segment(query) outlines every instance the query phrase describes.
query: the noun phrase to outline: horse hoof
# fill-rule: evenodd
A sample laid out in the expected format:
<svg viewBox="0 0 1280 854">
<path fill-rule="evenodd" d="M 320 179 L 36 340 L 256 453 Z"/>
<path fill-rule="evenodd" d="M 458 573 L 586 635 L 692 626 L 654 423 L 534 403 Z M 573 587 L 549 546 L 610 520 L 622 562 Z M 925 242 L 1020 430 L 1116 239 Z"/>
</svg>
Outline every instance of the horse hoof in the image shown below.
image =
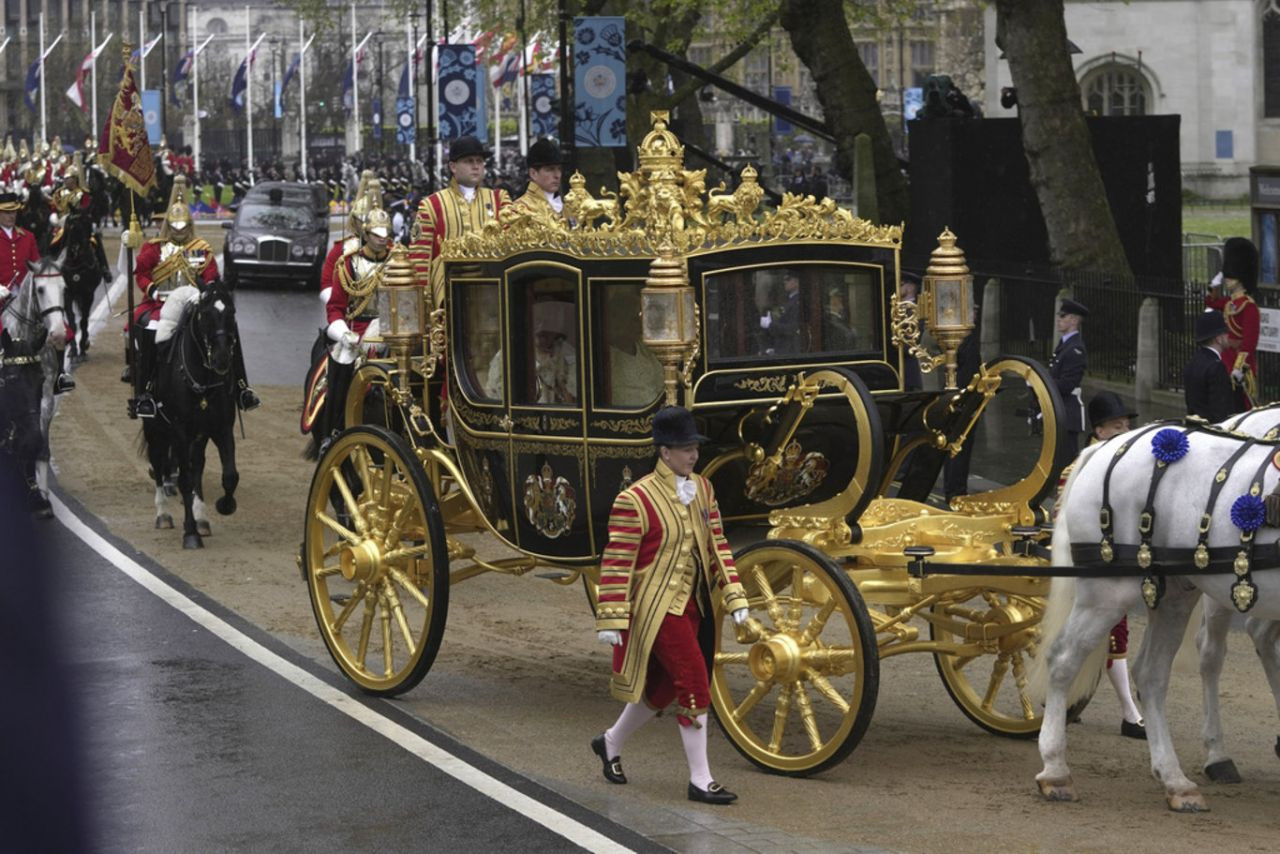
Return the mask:
<svg viewBox="0 0 1280 854">
<path fill-rule="evenodd" d="M 1054 802 L 1074 802 L 1078 800 L 1071 777 L 1067 777 L 1063 780 L 1038 780 L 1039 790 L 1045 799 Z"/>
<path fill-rule="evenodd" d="M 234 514 L 237 508 L 237 503 L 235 498 L 229 495 L 225 495 L 215 501 L 215 508 L 219 514 L 224 516 Z"/>
<path fill-rule="evenodd" d="M 1232 759 L 1227 758 L 1205 766 L 1204 771 L 1209 780 L 1216 783 L 1225 784 L 1238 784 L 1243 781 Z"/>
<path fill-rule="evenodd" d="M 174 529 L 174 522 L 172 516 L 168 513 L 157 515 L 155 522 L 155 529 Z"/>
<path fill-rule="evenodd" d="M 211 536 L 211 527 L 208 521 L 198 520 L 196 523 L 197 533 L 201 536 Z"/>
<path fill-rule="evenodd" d="M 183 549 L 186 550 L 203 548 L 203 543 L 199 534 L 185 534 L 183 540 Z"/>
<path fill-rule="evenodd" d="M 1186 793 L 1168 795 L 1168 804 L 1171 811 L 1182 813 L 1194 813 L 1210 811 L 1208 806 L 1202 795 L 1197 790 Z"/>
<path fill-rule="evenodd" d="M 171 482 L 166 481 L 163 485 L 164 494 L 168 497 L 173 497 L 178 495 L 178 489 L 176 484 Z"/>
</svg>

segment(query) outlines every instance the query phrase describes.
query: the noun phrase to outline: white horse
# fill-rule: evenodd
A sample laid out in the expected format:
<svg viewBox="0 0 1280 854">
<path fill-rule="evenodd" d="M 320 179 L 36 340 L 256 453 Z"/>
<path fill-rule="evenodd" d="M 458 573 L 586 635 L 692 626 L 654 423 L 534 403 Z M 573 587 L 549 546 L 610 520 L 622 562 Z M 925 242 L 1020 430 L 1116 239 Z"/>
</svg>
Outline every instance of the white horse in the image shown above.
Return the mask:
<svg viewBox="0 0 1280 854">
<path fill-rule="evenodd" d="M 1181 771 L 1163 712 L 1172 662 L 1192 610 L 1202 593 L 1218 606 L 1207 612 L 1204 636 L 1225 639 L 1225 628 L 1237 602 L 1249 605 L 1255 643 L 1271 651 L 1262 658 L 1274 691 L 1279 688 L 1271 622 L 1280 619 L 1280 570 L 1256 570 L 1238 577 L 1232 568 L 1251 569 L 1237 554 L 1256 550 L 1260 566 L 1280 564 L 1275 546 L 1280 530 L 1261 526 L 1262 503 L 1280 481 L 1280 470 L 1271 462 L 1280 446 L 1264 442 L 1245 447 L 1245 440 L 1205 430 L 1149 425 L 1085 449 L 1063 491 L 1053 542 L 1054 564 L 1073 566 L 1072 545 L 1080 549 L 1080 566 L 1114 567 L 1114 574 L 1054 580 L 1049 610 L 1060 612 L 1063 599 L 1072 605 L 1058 636 L 1054 624 L 1045 625 L 1049 685 L 1040 745 L 1044 768 L 1037 777 L 1042 794 L 1053 800 L 1074 800 L 1076 796 L 1065 756 L 1065 720 L 1069 689 L 1084 660 L 1101 645 L 1109 629 L 1125 612 L 1143 602 L 1143 588 L 1162 589 L 1157 608 L 1149 611 L 1148 628 L 1134 668 L 1134 681 L 1142 699 L 1153 773 L 1165 785 L 1169 808 L 1185 812 L 1208 809 L 1197 787 Z M 1202 540 L 1214 562 L 1207 571 L 1194 570 L 1193 552 L 1201 542 L 1201 521 L 1208 508 L 1211 490 L 1225 470 Z M 1207 740 L 1211 731 L 1208 709 L 1212 687 L 1214 728 L 1220 741 L 1216 712 L 1216 671 L 1205 682 Z M 1152 551 L 1153 569 L 1170 575 L 1148 575 L 1139 565 L 1142 545 Z M 1152 520 L 1146 538 L 1138 530 L 1149 500 Z M 1110 549 L 1115 561 L 1107 565 L 1101 555 Z M 1161 472 L 1157 489 L 1150 490 L 1155 471 Z M 1109 515 L 1112 526 L 1104 533 L 1103 519 Z M 1103 515 L 1105 489 L 1109 513 Z M 1157 468 L 1157 453 L 1166 461 Z"/>
<path fill-rule="evenodd" d="M 65 310 L 65 282 L 55 264 L 48 260 L 33 268 L 29 276 L 17 287 L 3 309 L 3 327 L 15 338 L 34 337 L 42 327 L 47 331 L 46 343 L 41 354 L 44 377 L 40 410 L 41 450 L 35 464 L 35 477 L 43 504 L 37 512 L 42 516 L 52 515 L 48 505 L 49 431 L 55 408 L 54 385 L 68 340 Z"/>
</svg>

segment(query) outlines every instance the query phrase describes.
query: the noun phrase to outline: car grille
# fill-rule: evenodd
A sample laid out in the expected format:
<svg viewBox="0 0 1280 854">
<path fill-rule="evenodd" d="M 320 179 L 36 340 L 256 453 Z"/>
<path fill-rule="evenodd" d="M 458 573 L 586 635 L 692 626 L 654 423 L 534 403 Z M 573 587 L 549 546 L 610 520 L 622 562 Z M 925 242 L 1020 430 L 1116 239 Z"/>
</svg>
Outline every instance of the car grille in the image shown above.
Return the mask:
<svg viewBox="0 0 1280 854">
<path fill-rule="evenodd" d="M 276 262 L 287 262 L 289 253 L 289 241 L 269 239 L 258 241 L 258 258 L 263 261 Z"/>
</svg>

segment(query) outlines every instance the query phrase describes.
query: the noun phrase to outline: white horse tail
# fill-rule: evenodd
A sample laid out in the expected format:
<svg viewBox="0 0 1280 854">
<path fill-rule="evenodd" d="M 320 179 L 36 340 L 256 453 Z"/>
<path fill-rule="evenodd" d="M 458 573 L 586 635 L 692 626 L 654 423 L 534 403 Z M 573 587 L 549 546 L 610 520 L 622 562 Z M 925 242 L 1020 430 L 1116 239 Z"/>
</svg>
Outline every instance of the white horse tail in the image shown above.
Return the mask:
<svg viewBox="0 0 1280 854">
<path fill-rule="evenodd" d="M 1027 677 L 1028 696 L 1034 704 L 1042 706 L 1047 695 L 1049 680 L 1049 651 L 1064 629 L 1075 602 L 1078 579 L 1074 577 L 1056 577 L 1052 579 L 1040 627 L 1040 638 Z M 1052 534 L 1051 549 L 1053 566 L 1073 567 L 1070 545 L 1070 538 L 1062 511 L 1066 504 L 1071 487 L 1086 458 L 1082 456 L 1072 471 L 1055 504 L 1058 515 Z M 1105 666 L 1108 645 L 1104 642 L 1088 656 L 1068 691 L 1066 707 L 1071 708 L 1078 701 L 1092 696 Z"/>
</svg>

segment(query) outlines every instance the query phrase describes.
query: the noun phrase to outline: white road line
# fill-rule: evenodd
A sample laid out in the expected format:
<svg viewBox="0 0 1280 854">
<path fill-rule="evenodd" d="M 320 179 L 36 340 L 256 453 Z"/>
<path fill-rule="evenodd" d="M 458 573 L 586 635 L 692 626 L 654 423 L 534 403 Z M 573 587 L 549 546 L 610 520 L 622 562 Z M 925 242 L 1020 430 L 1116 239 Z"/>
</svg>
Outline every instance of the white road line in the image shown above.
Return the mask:
<svg viewBox="0 0 1280 854">
<path fill-rule="evenodd" d="M 245 655 L 327 704 L 374 731 L 453 778 L 585 849 L 596 852 L 626 852 L 631 850 L 595 830 L 537 801 L 478 769 L 402 726 L 382 716 L 267 649 L 161 580 L 124 554 L 85 524 L 55 495 L 50 495 L 57 519 L 87 545 L 140 585 Z"/>
</svg>

